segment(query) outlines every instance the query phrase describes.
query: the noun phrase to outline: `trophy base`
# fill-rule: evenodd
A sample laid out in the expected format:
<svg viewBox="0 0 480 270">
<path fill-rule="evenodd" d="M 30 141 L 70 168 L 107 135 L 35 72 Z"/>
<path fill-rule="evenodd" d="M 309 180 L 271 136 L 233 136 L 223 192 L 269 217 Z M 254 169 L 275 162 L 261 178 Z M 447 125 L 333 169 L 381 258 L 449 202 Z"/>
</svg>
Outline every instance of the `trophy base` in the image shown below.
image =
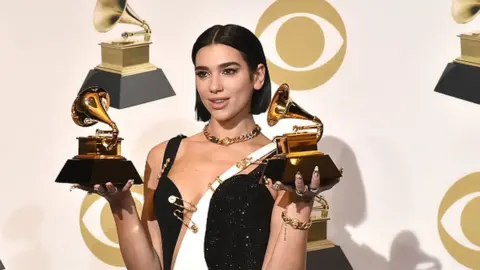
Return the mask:
<svg viewBox="0 0 480 270">
<path fill-rule="evenodd" d="M 448 63 L 439 81 L 436 86 L 434 91 L 443 94 L 456 98 L 477 104 L 480 104 L 480 91 L 478 87 L 480 84 L 480 67 L 469 64 L 460 63 L 456 61 Z"/>
<path fill-rule="evenodd" d="M 316 151 L 308 151 L 308 153 L 304 154 L 300 152 L 296 152 L 289 154 L 275 156 L 267 161 L 263 174 L 259 181 L 264 184 L 267 177 L 275 181 L 279 181 L 286 186 L 289 186 L 295 189 L 295 174 L 300 170 L 305 184 L 310 185 L 315 166 L 318 166 L 321 180 L 320 186 L 322 187 L 329 186 L 342 176 L 342 170 L 338 169 L 329 155 Z"/>
<path fill-rule="evenodd" d="M 334 245 L 330 247 L 317 250 L 307 252 L 306 270 L 332 269 L 337 270 L 353 270 L 353 268 L 346 257 L 342 249 L 338 245 Z"/>
<path fill-rule="evenodd" d="M 153 70 L 128 76 L 123 76 L 117 73 L 94 68 L 87 75 L 81 88 L 81 90 L 87 87 L 96 86 L 106 89 L 110 96 L 110 106 L 117 109 L 122 109 L 162 99 L 176 95 L 164 73 L 161 69 L 157 68 Z"/>
<path fill-rule="evenodd" d="M 85 186 L 92 186 L 96 184 L 105 184 L 110 182 L 115 185 L 122 186 L 126 184 L 128 180 L 133 179 L 135 184 L 143 184 L 142 178 L 140 176 L 131 161 L 118 159 L 78 159 L 74 158 L 67 161 L 54 182 L 58 183 L 79 184 Z"/>
</svg>

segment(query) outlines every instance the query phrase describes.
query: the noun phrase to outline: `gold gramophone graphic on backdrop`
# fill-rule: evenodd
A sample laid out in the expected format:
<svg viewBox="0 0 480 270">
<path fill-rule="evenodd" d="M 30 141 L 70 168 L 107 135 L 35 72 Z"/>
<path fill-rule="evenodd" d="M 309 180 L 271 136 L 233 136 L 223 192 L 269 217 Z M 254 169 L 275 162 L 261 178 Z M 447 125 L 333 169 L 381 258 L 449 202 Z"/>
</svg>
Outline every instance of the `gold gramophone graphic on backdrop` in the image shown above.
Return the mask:
<svg viewBox="0 0 480 270">
<path fill-rule="evenodd" d="M 151 29 L 147 22 L 139 17 L 128 4 L 126 0 L 122 1 L 116 0 L 98 0 L 94 12 L 94 26 L 97 31 L 101 33 L 105 33 L 110 31 L 119 23 L 135 25 L 143 28 L 143 31 L 129 32 L 122 33 L 122 38 L 108 42 L 100 42 L 102 53 L 102 62 L 95 68 L 109 72 L 118 73 L 125 76 L 151 71 L 157 68 L 149 62 L 149 55 L 151 40 Z M 143 35 L 143 40 L 131 38 L 139 35 Z"/>
<path fill-rule="evenodd" d="M 476 31 L 469 33 L 464 33 L 459 35 L 461 42 L 461 56 L 454 60 L 458 63 L 480 67 L 480 31 Z M 460 24 L 465 24 L 471 22 L 477 15 L 480 9 L 480 0 L 452 0 L 452 16 L 455 21 Z"/>
<path fill-rule="evenodd" d="M 271 157 L 266 159 L 266 165 L 260 181 L 263 185 L 267 178 L 274 179 L 281 182 L 285 185 L 295 188 L 295 175 L 297 171 L 301 172 L 306 185 L 310 185 L 314 167 L 318 166 L 321 179 L 321 187 L 325 188 L 336 184 L 343 175 L 343 168 L 338 169 L 329 155 L 319 151 L 317 145 L 323 134 L 323 122 L 317 117 L 312 115 L 303 109 L 290 98 L 290 89 L 288 84 L 284 83 L 277 90 L 273 98 L 267 113 L 267 121 L 269 126 L 273 126 L 277 124 L 279 120 L 286 119 L 296 119 L 312 121 L 315 124 L 304 126 L 293 126 L 293 133 L 288 133 L 273 138 L 277 146 L 276 153 Z M 327 239 L 327 226 L 329 206 L 327 202 L 321 195 L 316 198 L 318 205 L 314 207 L 312 218 L 312 226 L 309 233 L 308 242 L 308 250 L 320 249 L 335 246 L 332 242 Z M 315 132 L 309 132 L 304 130 L 315 129 Z"/>
<path fill-rule="evenodd" d="M 469 32 L 458 35 L 460 39 L 460 56 L 455 58 L 454 60 L 447 64 L 435 88 L 435 91 L 443 94 L 471 102 L 480 104 L 480 91 L 477 90 L 480 83 L 480 31 Z M 480 0 L 452 0 L 451 14 L 455 22 L 462 24 L 470 23 L 477 15 L 480 8 Z"/>
<path fill-rule="evenodd" d="M 71 116 L 73 120 L 78 126 L 85 127 L 89 127 L 99 123 L 107 124 L 112 130 L 103 130 L 97 129 L 95 135 L 84 137 L 78 137 L 78 154 L 67 161 L 58 176 L 55 182 L 60 183 L 81 184 L 87 186 L 92 186 L 95 184 L 103 184 L 110 182 L 116 185 L 123 186 L 130 179 L 134 179 L 134 184 L 142 184 L 143 182 L 133 163 L 121 155 L 121 143 L 123 139 L 119 135 L 119 130 L 115 122 L 111 120 L 107 112 L 110 106 L 110 97 L 108 93 L 105 89 L 98 87 L 90 87 L 83 90 L 76 98 L 71 107 Z"/>
<path fill-rule="evenodd" d="M 162 70 L 150 62 L 150 48 L 152 31 L 148 23 L 135 13 L 126 0 L 97 0 L 94 12 L 94 26 L 97 31 L 101 33 L 106 33 L 121 24 L 138 26 L 142 28 L 142 31 L 127 32 L 123 32 L 119 38 L 108 42 L 101 42 L 101 62 L 89 72 L 81 88 L 82 89 L 92 86 L 98 86 L 108 90 L 111 98 L 111 107 L 119 109 L 129 107 L 176 95 Z M 141 35 L 141 39 L 136 37 Z"/>
</svg>

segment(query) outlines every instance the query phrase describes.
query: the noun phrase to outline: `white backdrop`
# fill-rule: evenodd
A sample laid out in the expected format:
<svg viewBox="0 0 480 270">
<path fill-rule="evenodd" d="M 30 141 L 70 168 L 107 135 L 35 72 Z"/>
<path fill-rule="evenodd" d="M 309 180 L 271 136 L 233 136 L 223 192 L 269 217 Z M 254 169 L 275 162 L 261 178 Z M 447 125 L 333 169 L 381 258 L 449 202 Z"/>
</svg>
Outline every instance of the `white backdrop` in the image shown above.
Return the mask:
<svg viewBox="0 0 480 270">
<path fill-rule="evenodd" d="M 292 91 L 292 98 L 305 109 L 321 118 L 325 125 L 325 134 L 320 144 L 320 150 L 329 153 L 339 166 L 345 167 L 345 178 L 327 197 L 331 206 L 330 239 L 341 245 L 356 270 L 396 269 L 400 270 L 421 269 L 420 260 L 438 261 L 444 269 L 469 269 L 450 255 L 441 240 L 437 226 L 439 204 L 448 189 L 460 178 L 479 169 L 480 106 L 438 94 L 433 90 L 446 64 L 461 54 L 457 34 L 479 28 L 478 21 L 468 25 L 456 25 L 450 15 L 450 0 L 364 1 L 330 0 L 345 24 L 347 39 L 346 55 L 337 73 L 326 83 L 307 91 Z M 69 186 L 53 183 L 66 160 L 76 154 L 77 136 L 93 134 L 96 127 L 80 128 L 70 119 L 70 107 L 88 71 L 100 62 L 100 41 L 115 38 L 123 31 L 137 28 L 121 25 L 108 34 L 97 33 L 93 27 L 93 9 L 96 1 L 17 1 L 2 1 L 0 59 L 1 97 L 0 114 L 2 118 L 0 137 L 2 184 L 0 191 L 0 258 L 8 270 L 41 269 L 61 270 L 66 269 L 119 269 L 96 256 L 112 261 L 118 260 L 118 249 L 113 248 L 113 253 L 94 244 L 100 255 L 94 253 L 86 245 L 80 229 L 79 215 L 85 193 L 68 191 Z M 189 53 L 196 37 L 205 29 L 214 24 L 237 23 L 255 31 L 259 18 L 274 1 L 268 0 L 230 1 L 190 1 L 130 0 L 129 4 L 152 28 L 151 62 L 164 70 L 177 96 L 122 110 L 109 110 L 110 115 L 118 125 L 123 139 L 123 154 L 132 161 L 142 174 L 147 151 L 154 145 L 179 133 L 189 135 L 199 131 L 204 125 L 194 120 L 194 74 Z M 98 241 L 115 246 L 108 222 L 101 224 L 100 213 L 103 201 L 98 201 L 85 224 Z M 286 120 L 271 128 L 266 125 L 265 114 L 256 118 L 266 134 L 270 136 L 290 131 L 294 121 Z M 275 61 L 276 41 L 261 37 L 268 57 Z M 460 217 L 458 212 L 456 219 L 450 219 L 452 234 L 461 235 Z M 326 36 L 326 41 L 339 45 L 343 42 Z"/>
</svg>

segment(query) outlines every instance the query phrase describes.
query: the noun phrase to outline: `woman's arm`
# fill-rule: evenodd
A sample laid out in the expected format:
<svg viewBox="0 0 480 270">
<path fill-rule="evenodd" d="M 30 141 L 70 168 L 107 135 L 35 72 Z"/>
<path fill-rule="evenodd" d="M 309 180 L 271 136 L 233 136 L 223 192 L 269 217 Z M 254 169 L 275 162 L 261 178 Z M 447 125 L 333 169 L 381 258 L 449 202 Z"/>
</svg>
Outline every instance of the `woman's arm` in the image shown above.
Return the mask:
<svg viewBox="0 0 480 270">
<path fill-rule="evenodd" d="M 165 148 L 165 144 L 160 144 L 150 151 L 147 158 L 144 176 L 144 201 L 141 221 L 140 219 L 130 189 L 133 183 L 129 183 L 119 192 L 115 192 L 115 187 L 110 183 L 106 183 L 106 189 L 101 186 L 97 186 L 97 192 L 103 195 L 109 202 L 110 206 L 116 225 L 120 248 L 127 270 L 162 270 L 162 265 L 161 260 L 162 256 L 161 237 L 160 230 L 153 211 L 153 194 L 158 184 L 158 180 L 157 176 L 160 172 L 161 161 Z"/>
<path fill-rule="evenodd" d="M 303 230 L 295 229 L 283 222 L 282 212 L 286 211 L 286 216 L 292 219 L 297 219 L 304 223 L 309 221 L 313 203 L 305 203 L 303 202 L 293 203 L 294 199 L 290 192 L 280 191 L 278 193 L 272 214 L 271 223 L 271 232 L 264 264 L 263 269 L 266 270 L 274 269 L 302 270 L 306 268 L 306 248 L 308 236 L 308 230 Z"/>
<path fill-rule="evenodd" d="M 315 167 L 311 183 L 309 188 L 305 189 L 306 188 L 300 173 L 297 173 L 295 181 L 295 188 L 302 196 L 297 195 L 294 190 L 280 185 L 272 190 L 284 189 L 277 192 L 275 203 L 272 213 L 270 237 L 263 266 L 264 270 L 276 269 L 301 270 L 305 269 L 306 265 L 306 260 L 308 233 L 309 226 L 298 226 L 301 228 L 296 228 L 284 220 L 284 216 L 288 221 L 295 220 L 299 221 L 301 225 L 306 225 L 310 222 L 310 218 L 313 206 L 314 197 L 323 190 L 330 189 L 333 185 L 320 189 L 320 177 L 318 171 L 318 167 Z M 269 188 L 276 187 L 271 185 L 272 181 L 270 180 Z"/>
</svg>

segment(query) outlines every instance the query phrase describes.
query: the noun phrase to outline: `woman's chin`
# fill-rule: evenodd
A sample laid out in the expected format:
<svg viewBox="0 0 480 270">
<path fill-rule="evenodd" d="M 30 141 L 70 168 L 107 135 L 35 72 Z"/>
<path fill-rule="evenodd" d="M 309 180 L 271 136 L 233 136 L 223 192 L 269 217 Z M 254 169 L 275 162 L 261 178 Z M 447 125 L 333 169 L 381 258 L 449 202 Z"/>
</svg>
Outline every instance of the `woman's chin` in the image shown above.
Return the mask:
<svg viewBox="0 0 480 270">
<path fill-rule="evenodd" d="M 211 117 L 217 121 L 218 122 L 228 122 L 232 117 L 233 116 L 229 113 L 225 111 L 215 111 L 211 113 Z"/>
</svg>

